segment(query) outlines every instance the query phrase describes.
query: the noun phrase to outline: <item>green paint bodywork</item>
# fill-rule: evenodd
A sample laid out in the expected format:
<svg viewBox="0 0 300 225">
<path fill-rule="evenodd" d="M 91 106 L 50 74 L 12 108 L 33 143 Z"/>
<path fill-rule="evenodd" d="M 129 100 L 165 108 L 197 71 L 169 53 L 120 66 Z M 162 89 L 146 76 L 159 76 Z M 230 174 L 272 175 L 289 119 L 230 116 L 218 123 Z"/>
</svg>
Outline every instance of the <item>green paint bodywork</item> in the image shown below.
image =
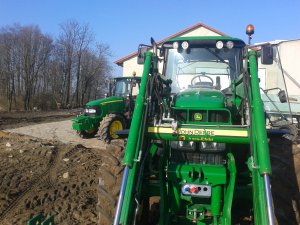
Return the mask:
<svg viewBox="0 0 300 225">
<path fill-rule="evenodd" d="M 145 55 L 144 70 L 140 90 L 135 107 L 133 118 L 123 163 L 129 170 L 119 224 L 128 225 L 137 223 L 139 217 L 134 214 L 146 208 L 151 197 L 159 197 L 160 201 L 158 224 L 163 225 L 175 224 L 200 225 L 230 225 L 237 222 L 235 212 L 240 210 L 239 204 L 245 205 L 244 214 L 253 209 L 254 225 L 268 225 L 265 190 L 262 175 L 271 173 L 270 162 L 263 109 L 258 82 L 257 67 L 256 63 L 257 59 L 256 53 L 245 48 L 243 70 L 243 74 L 232 80 L 231 87 L 232 95 L 226 96 L 219 90 L 204 88 L 189 88 L 172 97 L 164 93 L 158 103 L 164 111 L 165 115 L 169 114 L 173 117 L 158 122 L 149 118 L 149 112 L 154 101 L 152 95 L 151 102 L 147 95 L 152 86 L 148 87 L 147 84 L 167 86 L 168 82 L 160 80 L 157 68 L 158 57 L 149 51 Z M 207 40 L 208 45 L 219 40 L 237 42 L 241 51 L 245 46 L 240 39 L 219 36 L 217 37 L 188 37 L 174 38 L 165 42 L 170 45 L 173 41 L 200 41 L 204 46 Z M 211 188 L 211 196 L 195 196 L 183 193 L 182 189 L 186 184 L 207 186 Z M 220 122 L 210 120 L 208 116 L 213 113 L 217 115 L 227 115 L 228 119 Z M 241 124 L 246 120 L 244 115 L 245 105 L 249 105 L 250 124 Z M 208 150 L 204 147 L 214 143 L 222 145 L 225 149 Z"/>
<path fill-rule="evenodd" d="M 55 225 L 54 220 L 54 216 L 49 216 L 46 218 L 43 214 L 39 214 L 30 219 L 27 223 L 27 225 L 38 225 L 36 224 L 45 225 Z"/>
<path fill-rule="evenodd" d="M 125 102 L 123 97 L 108 97 L 108 98 L 96 100 L 89 102 L 86 104 L 86 108 L 92 108 L 99 107 L 100 111 L 98 115 L 82 115 L 74 119 L 72 119 L 73 122 L 72 127 L 74 130 L 81 131 L 86 130 L 97 129 L 101 120 L 103 119 L 103 117 L 110 113 L 124 114 L 125 110 Z"/>
<path fill-rule="evenodd" d="M 123 115 L 125 112 L 125 101 L 126 96 L 112 96 L 106 98 L 94 100 L 87 103 L 85 108 L 88 109 L 97 109 L 97 113 L 96 114 L 86 115 L 86 114 L 78 116 L 77 118 L 72 119 L 72 128 L 78 132 L 82 131 L 86 131 L 98 129 L 100 123 L 105 116 L 111 113 Z M 137 80 L 139 84 L 141 79 L 140 77 L 121 77 L 119 78 L 114 78 L 114 82 L 116 83 L 125 79 L 129 79 L 129 80 L 133 79 Z"/>
<path fill-rule="evenodd" d="M 189 109 L 196 108 L 203 108 L 207 109 L 212 108 L 224 108 L 225 102 L 225 96 L 219 91 L 210 89 L 202 88 L 196 88 L 198 89 L 192 88 L 194 89 L 188 89 L 179 93 L 176 97 L 176 99 L 174 107 L 181 108 Z"/>
</svg>

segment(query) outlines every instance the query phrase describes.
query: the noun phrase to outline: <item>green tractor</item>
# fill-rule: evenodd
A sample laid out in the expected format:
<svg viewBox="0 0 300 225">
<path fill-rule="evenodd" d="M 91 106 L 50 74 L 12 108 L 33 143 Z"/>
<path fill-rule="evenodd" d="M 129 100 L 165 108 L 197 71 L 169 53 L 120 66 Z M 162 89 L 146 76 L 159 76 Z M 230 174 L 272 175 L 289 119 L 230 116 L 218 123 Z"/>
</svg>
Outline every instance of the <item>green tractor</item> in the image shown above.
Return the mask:
<svg viewBox="0 0 300 225">
<path fill-rule="evenodd" d="M 100 222 L 108 224 L 113 221 L 113 225 L 149 224 L 170 225 L 228 225 L 239 224 L 274 225 L 275 221 L 272 196 L 270 186 L 271 166 L 265 122 L 266 120 L 260 92 L 257 63 L 259 53 L 263 64 L 273 64 L 273 50 L 268 46 L 263 46 L 261 52 L 252 51 L 242 40 L 226 36 L 201 36 L 197 37 L 178 37 L 165 41 L 159 48 L 152 39 L 153 52 L 148 51 L 149 46 L 139 46 L 138 62 L 145 64 L 139 94 L 137 98 L 123 162 L 125 166 L 115 214 L 111 214 L 106 204 L 100 204 L 99 215 Z M 113 189 L 107 183 L 100 187 L 103 194 L 99 199 L 111 199 Z M 158 71 L 158 63 L 161 59 L 165 64 L 161 75 Z M 250 26 L 248 30 L 249 40 L 253 32 Z"/>
<path fill-rule="evenodd" d="M 138 92 L 141 79 L 142 78 L 133 76 L 131 77 L 121 77 L 112 79 L 109 85 L 109 92 L 106 98 L 92 101 L 88 102 L 83 112 L 76 118 L 71 120 L 73 121 L 72 128 L 77 131 L 80 136 L 84 138 L 90 138 L 95 136 L 99 131 L 100 139 L 106 141 L 118 138 L 118 135 L 114 132 L 128 128 L 129 128 L 135 103 L 136 96 Z"/>
</svg>

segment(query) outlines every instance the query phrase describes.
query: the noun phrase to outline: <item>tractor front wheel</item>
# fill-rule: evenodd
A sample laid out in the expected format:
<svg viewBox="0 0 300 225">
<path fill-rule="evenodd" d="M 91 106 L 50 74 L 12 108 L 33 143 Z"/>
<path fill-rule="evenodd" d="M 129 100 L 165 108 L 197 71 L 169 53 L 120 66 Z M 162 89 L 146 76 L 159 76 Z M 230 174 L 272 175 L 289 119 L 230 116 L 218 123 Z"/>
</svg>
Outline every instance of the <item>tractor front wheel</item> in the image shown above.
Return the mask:
<svg viewBox="0 0 300 225">
<path fill-rule="evenodd" d="M 98 130 L 99 129 L 93 128 L 95 129 L 87 130 L 79 131 L 77 132 L 80 137 L 83 138 L 91 138 L 95 136 L 97 134 Z"/>
<path fill-rule="evenodd" d="M 118 200 L 119 193 L 121 185 L 123 173 L 124 168 L 121 163 L 124 155 L 124 140 L 113 140 L 111 144 L 107 144 L 104 151 L 101 152 L 101 157 L 105 158 L 105 162 L 101 166 L 99 170 L 100 174 L 99 175 L 99 183 L 97 189 L 97 194 L 98 198 L 97 205 L 98 221 L 98 225 L 112 225 Z"/>
<path fill-rule="evenodd" d="M 101 122 L 100 125 L 99 129 L 99 133 L 100 139 L 106 142 L 110 142 L 112 139 L 116 139 L 120 137 L 114 132 L 125 129 L 126 126 L 124 117 L 120 116 L 122 115 L 112 114 L 108 114 L 110 115 L 105 116 Z"/>
</svg>

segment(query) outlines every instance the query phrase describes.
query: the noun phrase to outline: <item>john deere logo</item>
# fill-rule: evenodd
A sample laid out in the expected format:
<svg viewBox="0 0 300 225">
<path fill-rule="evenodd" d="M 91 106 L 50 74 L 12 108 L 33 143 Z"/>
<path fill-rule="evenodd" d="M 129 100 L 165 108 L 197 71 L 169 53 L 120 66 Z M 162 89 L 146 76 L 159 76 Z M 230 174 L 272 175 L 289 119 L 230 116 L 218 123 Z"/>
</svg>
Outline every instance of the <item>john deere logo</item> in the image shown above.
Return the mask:
<svg viewBox="0 0 300 225">
<path fill-rule="evenodd" d="M 201 121 L 202 119 L 202 114 L 200 113 L 195 113 L 194 116 L 194 120 Z"/>
</svg>

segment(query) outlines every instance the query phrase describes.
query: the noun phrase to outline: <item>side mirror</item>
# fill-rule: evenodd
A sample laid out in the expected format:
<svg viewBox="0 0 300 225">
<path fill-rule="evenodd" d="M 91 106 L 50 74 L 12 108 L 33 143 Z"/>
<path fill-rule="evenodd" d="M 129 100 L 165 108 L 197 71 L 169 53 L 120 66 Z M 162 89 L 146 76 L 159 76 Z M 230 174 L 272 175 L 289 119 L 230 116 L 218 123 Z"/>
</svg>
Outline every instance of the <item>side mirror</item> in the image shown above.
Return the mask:
<svg viewBox="0 0 300 225">
<path fill-rule="evenodd" d="M 280 90 L 278 94 L 279 99 L 281 103 L 286 103 L 287 102 L 287 98 L 286 94 L 284 90 Z"/>
<path fill-rule="evenodd" d="M 141 65 L 144 64 L 145 58 L 145 53 L 147 52 L 148 48 L 149 47 L 145 46 L 139 45 L 138 51 L 137 62 L 140 66 Z"/>
<path fill-rule="evenodd" d="M 273 49 L 271 45 L 265 45 L 267 46 L 263 46 L 261 50 L 261 63 L 264 65 L 269 65 L 273 64 Z"/>
</svg>

